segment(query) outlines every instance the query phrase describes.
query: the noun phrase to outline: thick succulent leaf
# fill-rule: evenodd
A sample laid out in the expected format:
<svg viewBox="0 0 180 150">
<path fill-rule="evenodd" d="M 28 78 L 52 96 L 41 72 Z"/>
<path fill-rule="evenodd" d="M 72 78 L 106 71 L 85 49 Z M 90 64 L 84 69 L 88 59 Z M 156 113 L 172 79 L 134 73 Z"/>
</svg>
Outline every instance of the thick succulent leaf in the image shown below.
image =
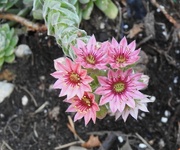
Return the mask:
<svg viewBox="0 0 180 150">
<path fill-rule="evenodd" d="M 5 3 L 2 7 L 4 11 L 7 11 L 9 9 L 19 1 L 17 0 L 7 0 L 9 1 Z"/>
<path fill-rule="evenodd" d="M 42 20 L 43 18 L 42 12 L 44 1 L 45 0 L 34 0 L 33 3 L 33 7 L 32 11 L 33 13 L 33 17 L 36 19 Z"/>
<path fill-rule="evenodd" d="M 109 18 L 111 19 L 115 19 L 116 18 L 118 13 L 118 9 L 114 3 L 110 0 L 96 0 L 95 3 L 98 8 Z"/>
<path fill-rule="evenodd" d="M 70 4 L 71 3 L 73 5 L 75 5 L 76 4 L 78 0 L 68 0 Z"/>
<path fill-rule="evenodd" d="M 0 58 L 0 68 L 1 68 L 4 62 L 4 57 Z"/>
<path fill-rule="evenodd" d="M 70 56 L 73 60 L 75 57 L 73 50 L 71 48 L 71 44 L 76 45 L 76 40 L 79 38 L 83 38 L 87 39 L 87 35 L 85 31 L 79 29 L 80 18 L 78 17 L 78 13 L 75 6 L 71 4 L 75 4 L 75 0 L 70 2 L 66 0 L 45 0 L 43 7 L 43 16 L 45 20 L 46 24 L 48 28 L 48 34 L 51 35 L 55 36 L 57 42 L 62 48 L 65 55 Z"/>
<path fill-rule="evenodd" d="M 6 37 L 3 32 L 0 32 L 0 52 L 4 50 L 6 46 Z"/>
<path fill-rule="evenodd" d="M 14 35 L 16 36 L 12 36 L 14 37 L 12 38 L 9 45 L 14 48 L 17 44 L 18 42 L 18 36 Z"/>
<path fill-rule="evenodd" d="M 5 51 L 5 56 L 9 56 L 13 54 L 14 52 L 14 47 L 8 47 Z"/>
<path fill-rule="evenodd" d="M 0 54 L 0 58 L 4 57 L 5 53 L 5 51 L 1 51 Z"/>
<path fill-rule="evenodd" d="M 94 7 L 94 3 L 95 2 L 91 1 L 86 5 L 86 7 L 82 14 L 83 15 L 83 19 L 87 20 L 90 19 L 90 16 Z"/>
<path fill-rule="evenodd" d="M 32 7 L 33 5 L 33 0 L 23 0 L 23 4 L 27 7 Z"/>
<path fill-rule="evenodd" d="M 78 1 L 82 4 L 86 4 L 90 2 L 90 0 L 80 0 Z"/>
<path fill-rule="evenodd" d="M 97 118 L 102 119 L 107 115 L 108 111 L 107 107 L 104 105 L 102 106 L 100 106 L 100 111 L 99 111 L 96 113 L 97 117 Z"/>
<path fill-rule="evenodd" d="M 12 63 L 15 59 L 15 55 L 13 54 L 9 56 L 6 56 L 4 57 L 4 61 L 8 63 Z"/>
</svg>

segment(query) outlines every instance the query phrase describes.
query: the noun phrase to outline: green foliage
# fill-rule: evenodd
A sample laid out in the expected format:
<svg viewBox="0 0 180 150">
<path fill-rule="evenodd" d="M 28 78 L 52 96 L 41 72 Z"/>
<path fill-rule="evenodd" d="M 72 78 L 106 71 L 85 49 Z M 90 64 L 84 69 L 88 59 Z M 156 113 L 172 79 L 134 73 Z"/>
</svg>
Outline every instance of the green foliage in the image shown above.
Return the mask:
<svg viewBox="0 0 180 150">
<path fill-rule="evenodd" d="M 0 11 L 7 11 L 9 9 L 19 1 L 17 0 L 1 0 L 0 3 Z"/>
<path fill-rule="evenodd" d="M 79 29 L 79 25 L 81 21 L 81 18 L 88 19 L 90 19 L 90 15 L 93 9 L 95 3 L 109 18 L 114 19 L 117 15 L 117 7 L 113 4 L 111 0 L 102 0 L 102 2 L 99 0 L 44 0 L 44 4 L 37 0 L 34 0 L 33 10 L 41 10 L 42 4 L 43 6 L 43 11 L 42 13 L 46 24 L 48 29 L 48 35 L 51 35 L 55 37 L 57 42 L 62 48 L 65 55 L 70 56 L 73 60 L 75 56 L 71 46 L 76 44 L 77 39 L 82 39 L 85 43 L 89 38 L 84 30 Z M 83 4 L 84 8 L 83 10 L 82 6 Z M 104 6 L 99 6 L 102 4 Z"/>
<path fill-rule="evenodd" d="M 78 39 L 80 39 L 84 41 L 87 41 L 89 37 L 87 35 L 85 31 L 79 29 L 80 19 L 76 10 L 75 6 L 67 1 L 68 0 L 45 0 L 43 8 L 43 16 L 45 20 L 48 30 L 48 34 L 53 36 L 55 37 L 57 42 L 62 48 L 65 55 L 70 56 L 73 60 L 75 57 L 74 53 L 71 47 L 72 45 L 76 45 L 77 38 Z"/>
<path fill-rule="evenodd" d="M 95 3 L 98 8 L 109 18 L 111 19 L 115 19 L 117 17 L 118 11 L 118 10 L 115 4 L 110 0 L 96 0 Z"/>
<path fill-rule="evenodd" d="M 82 18 L 86 20 L 90 19 L 90 16 L 93 10 L 95 4 L 108 18 L 113 19 L 117 18 L 118 10 L 115 4 L 110 0 L 76 0 L 76 5 L 74 6 L 78 7 L 77 11 L 81 14 L 82 12 Z"/>
<path fill-rule="evenodd" d="M 41 20 L 43 19 L 42 13 L 43 3 L 44 5 L 44 0 L 34 0 L 33 5 L 33 18 Z"/>
<path fill-rule="evenodd" d="M 96 113 L 96 115 L 98 119 L 102 119 L 107 115 L 108 111 L 107 107 L 105 106 L 107 105 L 102 105 L 104 106 L 99 106 L 100 110 Z"/>
<path fill-rule="evenodd" d="M 4 63 L 5 62 L 10 63 L 14 61 L 15 57 L 14 50 L 16 45 L 18 41 L 18 36 L 14 34 L 14 29 L 12 28 L 11 30 L 8 24 L 4 24 L 0 26 L 0 69 Z"/>
</svg>

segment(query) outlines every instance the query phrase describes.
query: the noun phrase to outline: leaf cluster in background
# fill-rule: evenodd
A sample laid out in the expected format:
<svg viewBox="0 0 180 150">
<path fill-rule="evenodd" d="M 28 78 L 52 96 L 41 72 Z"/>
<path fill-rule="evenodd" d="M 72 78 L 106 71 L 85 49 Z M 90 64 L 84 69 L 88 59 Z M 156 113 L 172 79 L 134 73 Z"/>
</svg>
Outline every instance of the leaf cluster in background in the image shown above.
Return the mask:
<svg viewBox="0 0 180 150">
<path fill-rule="evenodd" d="M 76 8 L 80 18 L 87 20 L 90 19 L 90 16 L 94 8 L 94 6 L 97 6 L 107 17 L 111 19 L 115 19 L 117 17 L 118 11 L 118 10 L 115 4 L 110 0 L 75 0 L 71 0 L 71 2 L 73 1 L 73 5 L 74 4 Z"/>
<path fill-rule="evenodd" d="M 10 63 L 14 61 L 15 57 L 14 50 L 16 45 L 18 41 L 18 37 L 15 33 L 14 35 L 14 31 L 13 27 L 11 30 L 8 24 L 4 24 L 0 26 L 0 69 L 4 63 L 5 62 Z"/>
</svg>

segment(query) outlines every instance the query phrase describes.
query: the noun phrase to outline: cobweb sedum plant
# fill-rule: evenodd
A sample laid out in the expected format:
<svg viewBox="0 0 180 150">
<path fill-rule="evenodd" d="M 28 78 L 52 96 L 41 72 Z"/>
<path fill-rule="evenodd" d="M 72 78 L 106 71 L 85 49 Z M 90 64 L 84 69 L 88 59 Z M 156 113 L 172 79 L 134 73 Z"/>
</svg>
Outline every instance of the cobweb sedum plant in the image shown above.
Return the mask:
<svg viewBox="0 0 180 150">
<path fill-rule="evenodd" d="M 95 123 L 97 118 L 103 119 L 108 113 L 114 114 L 116 119 L 122 116 L 124 122 L 130 114 L 133 118 L 137 119 L 138 112 L 140 110 L 148 113 L 147 104 L 150 101 L 147 95 L 144 94 L 140 91 L 147 87 L 149 77 L 140 73 L 135 72 L 132 67 L 136 64 L 140 57 L 138 56 L 141 49 L 136 49 L 136 45 L 135 41 L 128 44 L 127 40 L 125 37 L 118 43 L 113 37 L 111 41 L 106 41 L 101 43 L 96 41 L 95 35 L 89 36 L 88 37 L 85 31 L 79 29 L 79 17 L 75 7 L 73 6 L 72 1 L 62 0 L 45 0 L 43 6 L 43 14 L 48 30 L 48 34 L 55 36 L 57 43 L 61 46 L 66 57 L 54 60 L 55 72 L 50 75 L 57 79 L 54 85 L 54 89 L 61 89 L 59 97 L 64 96 L 68 97 L 63 101 L 70 104 L 66 111 L 75 113 L 74 121 L 84 118 L 85 124 L 86 126 L 91 119 Z M 144 78 L 146 78 L 146 83 L 144 79 Z"/>
</svg>

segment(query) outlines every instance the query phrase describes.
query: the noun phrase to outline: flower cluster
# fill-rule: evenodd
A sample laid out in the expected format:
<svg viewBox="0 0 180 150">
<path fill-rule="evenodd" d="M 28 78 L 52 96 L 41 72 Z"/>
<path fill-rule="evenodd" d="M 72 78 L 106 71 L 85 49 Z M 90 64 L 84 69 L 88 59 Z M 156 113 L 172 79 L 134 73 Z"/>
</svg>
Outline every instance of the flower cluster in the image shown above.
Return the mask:
<svg viewBox="0 0 180 150">
<path fill-rule="evenodd" d="M 64 102 L 70 103 L 70 105 L 66 112 L 76 112 L 74 119 L 74 121 L 78 120 L 84 117 L 85 122 L 86 126 L 91 119 L 92 119 L 95 124 L 96 118 L 101 117 L 97 114 L 106 114 L 108 111 L 114 114 L 117 120 L 121 115 L 125 122 L 129 114 L 134 118 L 137 119 L 138 114 L 138 110 L 148 112 L 146 104 L 150 101 L 147 96 L 139 91 L 147 87 L 148 82 L 143 82 L 144 77 L 149 78 L 141 73 L 135 73 L 132 67 L 139 59 L 140 49 L 136 50 L 136 45 L 135 41 L 128 44 L 125 36 L 119 43 L 113 38 L 111 42 L 106 41 L 102 43 L 98 43 L 93 35 L 89 40 L 87 44 L 80 40 L 77 41 L 77 47 L 72 47 L 76 56 L 76 59 L 72 61 L 72 60 L 65 57 L 63 61 L 59 59 L 55 60 L 55 67 L 56 71 L 51 75 L 57 79 L 54 85 L 54 89 L 61 89 L 60 96 L 67 96 Z"/>
</svg>

